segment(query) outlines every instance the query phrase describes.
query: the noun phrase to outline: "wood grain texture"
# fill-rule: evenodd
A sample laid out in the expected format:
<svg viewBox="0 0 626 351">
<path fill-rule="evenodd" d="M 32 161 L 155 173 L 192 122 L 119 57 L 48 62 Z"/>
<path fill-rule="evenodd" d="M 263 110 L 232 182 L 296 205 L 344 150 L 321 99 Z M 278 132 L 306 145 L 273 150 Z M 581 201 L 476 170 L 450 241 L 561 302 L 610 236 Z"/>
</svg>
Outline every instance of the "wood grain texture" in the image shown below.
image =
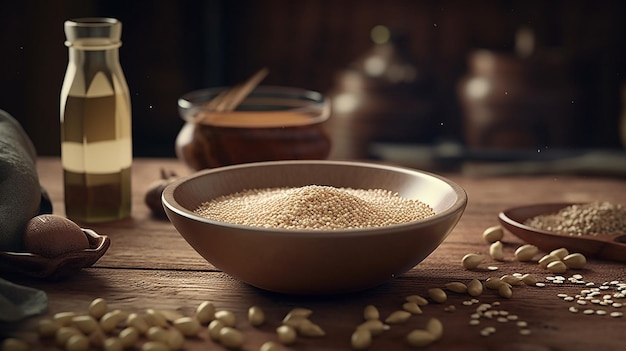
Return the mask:
<svg viewBox="0 0 626 351">
<path fill-rule="evenodd" d="M 139 312 L 149 308 L 174 309 L 190 316 L 198 304 L 205 300 L 213 301 L 218 309 L 232 310 L 238 317 L 237 326 L 247 337 L 243 350 L 258 350 L 263 341 L 276 340 L 275 329 L 283 317 L 292 307 L 306 307 L 314 310 L 311 320 L 320 325 L 327 333 L 326 337 L 314 339 L 302 338 L 285 350 L 350 350 L 350 336 L 356 325 L 362 321 L 362 309 L 369 304 L 377 305 L 383 318 L 401 307 L 405 297 L 412 294 L 427 295 L 428 288 L 441 287 L 452 281 L 468 282 L 474 278 L 483 279 L 515 273 L 530 273 L 541 279 L 551 275 L 534 263 L 523 263 L 513 260 L 513 252 L 523 242 L 506 232 L 504 242 L 505 262 L 488 259 L 474 272 L 463 269 L 460 260 L 468 252 L 488 254 L 488 246 L 480 235 L 486 227 L 497 224 L 497 213 L 507 207 L 541 201 L 583 202 L 597 199 L 625 203 L 626 181 L 614 178 L 564 177 L 543 176 L 534 177 L 469 178 L 453 174 L 448 176 L 466 189 L 469 199 L 467 210 L 456 228 L 437 250 L 413 270 L 379 287 L 358 293 L 323 297 L 283 295 L 265 292 L 234 280 L 207 263 L 189 247 L 168 222 L 151 219 L 142 197 L 149 180 L 157 178 L 160 166 L 175 169 L 181 174 L 187 171 L 176 160 L 136 160 L 133 167 L 134 185 L 134 207 L 132 220 L 96 226 L 95 230 L 111 236 L 112 244 L 108 253 L 95 265 L 63 281 L 51 282 L 14 278 L 15 282 L 46 290 L 49 298 L 49 311 L 44 315 L 13 325 L 0 324 L 2 334 L 20 336 L 34 343 L 37 339 L 33 329 L 37 321 L 61 311 L 84 311 L 93 297 L 107 298 L 110 307 Z M 544 287 L 514 286 L 512 299 L 501 298 L 492 290 L 487 290 L 477 299 L 482 303 L 501 302 L 494 309 L 505 311 L 528 323 L 531 335 L 521 335 L 515 321 L 503 322 L 482 318 L 479 326 L 471 326 L 467 323 L 479 304 L 465 305 L 471 299 L 468 295 L 449 293 L 446 303 L 423 306 L 423 315 L 413 315 L 406 324 L 392 326 L 391 330 L 375 338 L 370 350 L 411 350 L 404 338 L 410 330 L 424 327 L 429 317 L 438 317 L 444 324 L 444 337 L 429 349 L 448 350 L 617 350 L 623 346 L 626 319 L 599 315 L 583 315 L 581 310 L 588 308 L 599 309 L 599 305 L 580 306 L 557 297 L 560 292 L 574 297 L 587 287 L 579 283 L 548 284 Z M 563 273 L 564 278 L 580 273 L 586 282 L 594 282 L 596 286 L 615 280 L 626 281 L 626 267 L 621 263 L 591 259 L 585 269 Z M 51 194 L 57 213 L 62 214 L 62 192 L 59 159 L 40 159 L 39 166 L 41 180 Z M 246 320 L 247 308 L 253 305 L 259 306 L 267 313 L 267 323 L 258 328 L 252 328 Z M 210 341 L 204 330 L 198 338 L 187 339 L 185 350 L 225 349 Z M 485 326 L 496 326 L 496 333 L 486 337 L 479 334 Z M 34 349 L 55 349 L 45 340 Z M 575 314 L 568 311 L 569 306 L 577 306 L 581 312 Z M 612 307 L 601 307 L 608 312 L 626 310 Z M 488 271 L 486 266 L 498 266 L 498 271 Z M 445 311 L 454 305 L 455 311 Z"/>
</svg>

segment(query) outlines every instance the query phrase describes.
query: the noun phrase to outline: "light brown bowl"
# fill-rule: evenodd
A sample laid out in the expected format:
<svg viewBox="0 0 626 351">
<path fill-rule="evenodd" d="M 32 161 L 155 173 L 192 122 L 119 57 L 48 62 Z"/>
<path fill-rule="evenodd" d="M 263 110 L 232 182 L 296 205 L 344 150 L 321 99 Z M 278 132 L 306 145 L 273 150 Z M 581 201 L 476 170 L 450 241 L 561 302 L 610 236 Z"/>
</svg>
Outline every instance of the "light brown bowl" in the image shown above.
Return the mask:
<svg viewBox="0 0 626 351">
<path fill-rule="evenodd" d="M 179 232 L 196 251 L 217 268 L 242 281 L 259 288 L 275 292 L 301 294 L 322 294 L 357 291 L 379 285 L 413 268 L 436 249 L 456 225 L 467 205 L 467 195 L 460 186 L 440 176 L 415 170 L 379 164 L 320 160 L 316 161 L 280 161 L 252 163 L 201 171 L 172 183 L 164 190 L 162 200 L 168 217 Z M 217 197 L 252 188 L 297 187 L 307 185 L 321 185 L 367 189 L 380 188 L 396 192 L 406 198 L 417 199 L 430 205 L 437 213 L 432 217 L 404 224 L 375 228 L 327 231 L 267 229 L 212 221 L 192 213 L 201 203 Z"/>
</svg>

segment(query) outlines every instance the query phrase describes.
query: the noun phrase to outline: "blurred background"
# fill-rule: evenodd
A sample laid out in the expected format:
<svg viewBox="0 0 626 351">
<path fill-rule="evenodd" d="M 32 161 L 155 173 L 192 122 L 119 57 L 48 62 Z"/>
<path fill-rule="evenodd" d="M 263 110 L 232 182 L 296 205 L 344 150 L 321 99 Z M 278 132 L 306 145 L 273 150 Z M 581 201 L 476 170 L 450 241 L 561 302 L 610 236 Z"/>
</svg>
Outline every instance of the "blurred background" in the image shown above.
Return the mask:
<svg viewBox="0 0 626 351">
<path fill-rule="evenodd" d="M 325 92 L 334 102 L 328 128 L 334 143 L 332 158 L 387 158 L 444 152 L 454 157 L 477 156 L 466 150 L 520 150 L 536 152 L 589 149 L 623 151 L 623 131 L 626 72 L 626 1 L 462 0 L 423 1 L 413 0 L 219 0 L 155 1 L 79 0 L 33 1 L 4 1 L 0 15 L 0 107 L 17 118 L 32 138 L 40 155 L 59 155 L 59 95 L 67 63 L 63 23 L 67 18 L 96 16 L 117 17 L 123 24 L 120 60 L 132 94 L 134 157 L 174 157 L 174 141 L 183 123 L 177 112 L 177 100 L 182 94 L 195 89 L 239 83 L 263 66 L 271 71 L 263 84 L 301 87 Z"/>
</svg>

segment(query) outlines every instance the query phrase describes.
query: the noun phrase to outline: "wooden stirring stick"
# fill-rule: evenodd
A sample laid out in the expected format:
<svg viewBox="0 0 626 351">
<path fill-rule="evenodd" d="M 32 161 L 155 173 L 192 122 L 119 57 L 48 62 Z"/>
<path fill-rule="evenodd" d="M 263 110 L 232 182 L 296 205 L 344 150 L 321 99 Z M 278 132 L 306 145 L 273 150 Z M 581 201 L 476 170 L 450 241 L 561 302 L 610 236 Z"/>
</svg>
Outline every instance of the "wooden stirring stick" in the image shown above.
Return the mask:
<svg viewBox="0 0 626 351">
<path fill-rule="evenodd" d="M 194 123 L 200 123 L 212 112 L 229 112 L 234 110 L 267 75 L 270 71 L 264 67 L 244 82 L 236 85 L 224 91 L 208 102 L 203 109 L 204 113 L 202 112 L 198 113 L 194 119 Z"/>
</svg>

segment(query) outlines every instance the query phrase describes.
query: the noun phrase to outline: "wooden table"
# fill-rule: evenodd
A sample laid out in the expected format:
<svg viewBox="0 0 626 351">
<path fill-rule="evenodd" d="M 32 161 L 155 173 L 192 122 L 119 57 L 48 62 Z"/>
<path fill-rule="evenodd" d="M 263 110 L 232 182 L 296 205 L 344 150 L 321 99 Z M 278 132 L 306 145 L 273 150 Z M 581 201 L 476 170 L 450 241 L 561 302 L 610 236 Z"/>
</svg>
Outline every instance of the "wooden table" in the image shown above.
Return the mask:
<svg viewBox="0 0 626 351">
<path fill-rule="evenodd" d="M 508 207 L 536 202 L 584 202 L 596 200 L 626 203 L 626 180 L 614 178 L 563 176 L 536 176 L 473 178 L 452 174 L 447 175 L 466 189 L 470 202 L 459 224 L 437 250 L 411 271 L 378 288 L 346 295 L 321 297 L 288 296 L 259 290 L 231 278 L 202 259 L 180 236 L 167 220 L 154 219 L 142 201 L 147 185 L 159 176 L 160 168 L 172 169 L 182 176 L 190 172 L 174 159 L 137 159 L 133 166 L 133 219 L 91 226 L 96 232 L 111 237 L 111 248 L 96 264 L 62 281 L 54 282 L 20 279 L 14 282 L 44 290 L 50 299 L 48 312 L 15 325 L 0 325 L 5 334 L 24 338 L 37 345 L 37 349 L 55 349 L 50 342 L 38 342 L 34 331 L 37 321 L 61 311 L 83 312 L 94 298 L 103 296 L 109 303 L 109 308 L 142 313 L 146 308 L 175 309 L 189 316 L 202 301 L 211 300 L 218 309 L 232 310 L 238 318 L 237 326 L 246 336 L 244 350 L 257 350 L 265 341 L 276 340 L 275 330 L 285 314 L 295 307 L 306 307 L 315 311 L 310 318 L 326 331 L 326 336 L 319 338 L 300 338 L 287 350 L 349 350 L 351 332 L 362 320 L 362 309 L 369 304 L 377 306 L 383 318 L 401 307 L 405 297 L 412 294 L 427 295 L 427 289 L 455 281 L 468 282 L 473 278 L 485 279 L 515 273 L 531 273 L 546 283 L 546 287 L 514 286 L 512 299 L 501 298 L 493 290 L 487 290 L 474 303 L 468 295 L 449 293 L 446 303 L 423 306 L 423 315 L 414 315 L 404 324 L 394 325 L 382 335 L 375 338 L 370 350 L 409 350 L 404 336 L 412 329 L 423 328 L 429 317 L 438 317 L 444 324 L 444 337 L 429 348 L 439 350 L 614 350 L 626 348 L 626 317 L 581 313 L 585 309 L 603 309 L 610 313 L 626 309 L 591 304 L 584 306 L 565 301 L 558 294 L 577 295 L 588 286 L 568 282 L 556 284 L 544 279 L 552 275 L 534 263 L 521 263 L 513 260 L 513 251 L 523 243 L 508 233 L 504 235 L 506 262 L 486 260 L 485 264 L 498 267 L 497 271 L 486 270 L 468 271 L 461 266 L 461 259 L 466 253 L 479 252 L 487 254 L 488 248 L 481 235 L 484 229 L 495 224 L 498 212 Z M 596 287 L 605 282 L 626 281 L 626 265 L 619 263 L 590 259 L 586 269 L 563 273 L 565 278 L 581 273 L 585 282 L 594 282 Z M 43 158 L 38 161 L 39 177 L 53 200 L 55 213 L 63 215 L 62 174 L 59 159 Z M 225 349 L 209 339 L 204 329 L 198 337 L 186 340 L 185 350 Z M 482 317 L 478 326 L 469 325 L 470 317 L 481 303 L 494 304 L 490 309 L 504 312 L 490 319 Z M 267 316 L 267 322 L 259 328 L 251 327 L 246 319 L 247 309 L 253 305 L 261 306 Z M 495 332 L 486 337 L 480 334 L 487 326 L 495 326 Z M 579 313 L 569 312 L 571 306 L 578 307 Z M 527 322 L 527 327 L 517 326 L 519 321 Z M 530 335 L 519 333 L 528 328 Z M 517 316 L 507 320 L 506 314 Z M 614 300 L 626 303 L 626 298 Z"/>
</svg>

